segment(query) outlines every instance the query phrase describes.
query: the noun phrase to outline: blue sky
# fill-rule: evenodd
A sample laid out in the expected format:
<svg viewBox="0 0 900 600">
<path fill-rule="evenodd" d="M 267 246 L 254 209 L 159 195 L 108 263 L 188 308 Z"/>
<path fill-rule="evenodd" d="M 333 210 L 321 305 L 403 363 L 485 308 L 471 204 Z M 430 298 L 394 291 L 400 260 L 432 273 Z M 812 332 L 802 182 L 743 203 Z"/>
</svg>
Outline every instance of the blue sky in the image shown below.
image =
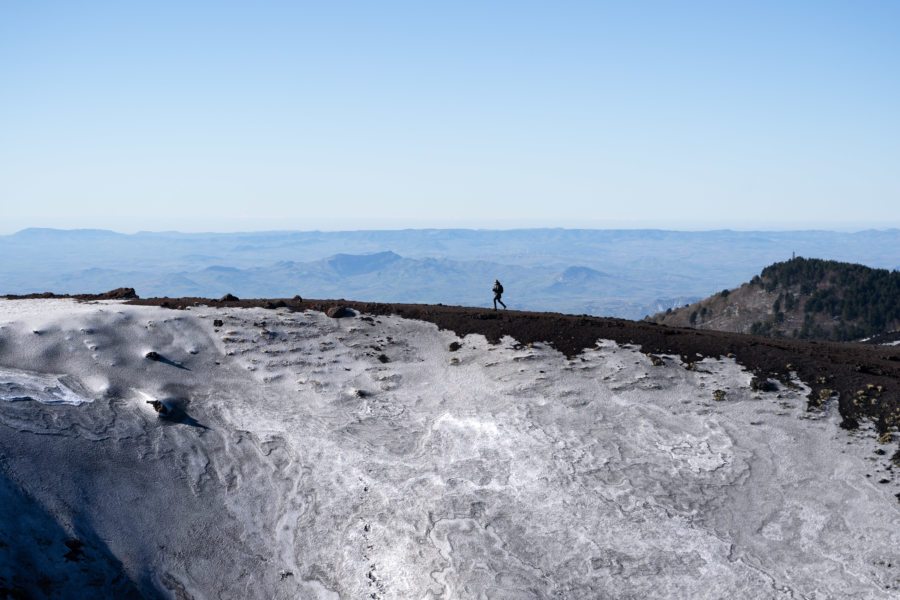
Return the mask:
<svg viewBox="0 0 900 600">
<path fill-rule="evenodd" d="M 511 227 L 516 226 L 714 228 L 855 228 L 900 226 L 900 2 L 852 2 L 16 2 L 0 0 L 0 233 L 33 226 L 184 230 L 325 229 L 425 226 Z"/>
</svg>

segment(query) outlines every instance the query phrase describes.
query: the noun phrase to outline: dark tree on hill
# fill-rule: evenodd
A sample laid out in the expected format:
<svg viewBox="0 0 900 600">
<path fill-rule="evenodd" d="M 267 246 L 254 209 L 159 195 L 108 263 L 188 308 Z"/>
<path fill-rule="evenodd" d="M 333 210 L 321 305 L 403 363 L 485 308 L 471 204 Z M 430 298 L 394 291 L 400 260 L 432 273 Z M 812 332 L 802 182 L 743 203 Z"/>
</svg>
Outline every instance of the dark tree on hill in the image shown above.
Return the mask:
<svg viewBox="0 0 900 600">
<path fill-rule="evenodd" d="M 801 309 L 806 313 L 802 327 L 798 330 L 798 338 L 828 338 L 840 341 L 856 339 L 880 333 L 900 322 L 900 272 L 871 268 L 861 265 L 814 259 L 796 258 L 789 261 L 774 264 L 764 269 L 760 275 L 760 281 L 767 291 L 799 286 L 801 295 L 807 298 Z M 777 314 L 782 308 L 791 312 L 798 302 L 790 291 L 780 294 L 773 307 Z M 838 321 L 828 336 L 820 323 L 827 321 Z M 757 330 L 765 329 L 761 323 Z"/>
</svg>

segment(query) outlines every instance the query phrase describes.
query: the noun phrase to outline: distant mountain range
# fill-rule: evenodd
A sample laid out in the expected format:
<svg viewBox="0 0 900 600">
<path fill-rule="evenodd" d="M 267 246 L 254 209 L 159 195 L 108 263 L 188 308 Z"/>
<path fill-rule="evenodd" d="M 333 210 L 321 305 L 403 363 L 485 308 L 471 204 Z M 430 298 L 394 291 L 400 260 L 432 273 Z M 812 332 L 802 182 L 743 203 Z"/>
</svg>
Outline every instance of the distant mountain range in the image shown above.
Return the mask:
<svg viewBox="0 0 900 600">
<path fill-rule="evenodd" d="M 900 230 L 843 233 L 816 231 L 774 232 L 538 229 L 501 231 L 479 230 L 404 230 L 394 231 L 211 233 L 146 232 L 123 234 L 102 230 L 28 229 L 0 238 L 0 293 L 62 292 L 67 293 L 96 292 L 123 286 L 134 287 L 141 296 L 216 296 L 232 293 L 242 297 L 345 297 L 372 301 L 490 305 L 492 280 L 500 279 L 506 290 L 504 298 L 510 308 L 636 318 L 688 304 L 749 279 L 764 266 L 791 256 L 795 252 L 894 270 L 900 262 Z"/>
<path fill-rule="evenodd" d="M 900 328 L 900 272 L 869 268 L 862 265 L 798 257 L 764 268 L 760 274 L 738 288 L 721 292 L 698 302 L 654 315 L 653 321 L 664 324 L 781 337 L 846 341 L 878 336 Z"/>
</svg>

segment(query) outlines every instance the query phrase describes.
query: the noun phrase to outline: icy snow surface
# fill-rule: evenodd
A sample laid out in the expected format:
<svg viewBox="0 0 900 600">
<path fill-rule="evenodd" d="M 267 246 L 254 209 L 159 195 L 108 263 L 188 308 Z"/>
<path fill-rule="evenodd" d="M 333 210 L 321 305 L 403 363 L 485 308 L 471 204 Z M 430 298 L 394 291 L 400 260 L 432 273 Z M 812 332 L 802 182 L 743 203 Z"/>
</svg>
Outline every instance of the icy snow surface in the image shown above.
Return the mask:
<svg viewBox="0 0 900 600">
<path fill-rule="evenodd" d="M 15 369 L 5 369 L 0 366 L 0 399 L 8 401 L 16 401 L 31 400 L 46 404 L 64 404 L 79 405 L 90 400 L 80 395 L 63 382 L 63 376 L 45 374 Z"/>
<path fill-rule="evenodd" d="M 571 361 L 543 344 L 522 348 L 512 339 L 493 347 L 480 336 L 458 337 L 427 323 L 392 317 L 330 319 L 322 314 L 199 307 L 184 311 L 106 303 L 0 300 L 0 388 L 4 397 L 32 398 L 0 403 L 0 590 L 21 589 L 53 597 L 88 589 L 91 597 L 251 598 L 896 598 L 900 581 L 900 507 L 883 458 L 873 462 L 873 431 L 843 432 L 833 401 L 821 413 L 806 412 L 805 386 L 759 394 L 749 391 L 750 376 L 731 360 L 702 360 L 692 372 L 673 356 L 657 367 L 637 349 L 604 342 Z M 160 418 L 147 400 L 157 400 L 173 414 Z M 713 390 L 725 390 L 725 400 L 714 401 Z"/>
</svg>

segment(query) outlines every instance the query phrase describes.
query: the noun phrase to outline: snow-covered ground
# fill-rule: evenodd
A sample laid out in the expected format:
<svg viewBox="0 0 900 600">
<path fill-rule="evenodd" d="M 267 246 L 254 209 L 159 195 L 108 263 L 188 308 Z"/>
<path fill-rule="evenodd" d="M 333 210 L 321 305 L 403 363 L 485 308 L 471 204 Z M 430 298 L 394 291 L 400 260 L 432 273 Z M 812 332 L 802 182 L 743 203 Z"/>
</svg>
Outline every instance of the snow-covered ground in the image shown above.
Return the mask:
<svg viewBox="0 0 900 600">
<path fill-rule="evenodd" d="M 508 339 L 494 347 L 478 335 L 461 339 L 430 324 L 393 317 L 329 318 L 320 313 L 197 307 L 188 311 L 63 300 L 0 301 L 0 592 L 22 588 L 36 595 L 70 597 L 74 590 L 88 597 L 257 598 L 896 598 L 900 591 L 900 492 L 870 428 L 850 434 L 839 428 L 836 405 L 809 414 L 803 384 L 767 394 L 749 391 L 750 376 L 732 361 L 705 359 L 690 371 L 674 356 L 657 367 L 639 349 L 603 342 L 571 361 L 543 344 L 525 348 Z M 162 420 L 148 403 L 160 400 L 174 415 Z"/>
</svg>

